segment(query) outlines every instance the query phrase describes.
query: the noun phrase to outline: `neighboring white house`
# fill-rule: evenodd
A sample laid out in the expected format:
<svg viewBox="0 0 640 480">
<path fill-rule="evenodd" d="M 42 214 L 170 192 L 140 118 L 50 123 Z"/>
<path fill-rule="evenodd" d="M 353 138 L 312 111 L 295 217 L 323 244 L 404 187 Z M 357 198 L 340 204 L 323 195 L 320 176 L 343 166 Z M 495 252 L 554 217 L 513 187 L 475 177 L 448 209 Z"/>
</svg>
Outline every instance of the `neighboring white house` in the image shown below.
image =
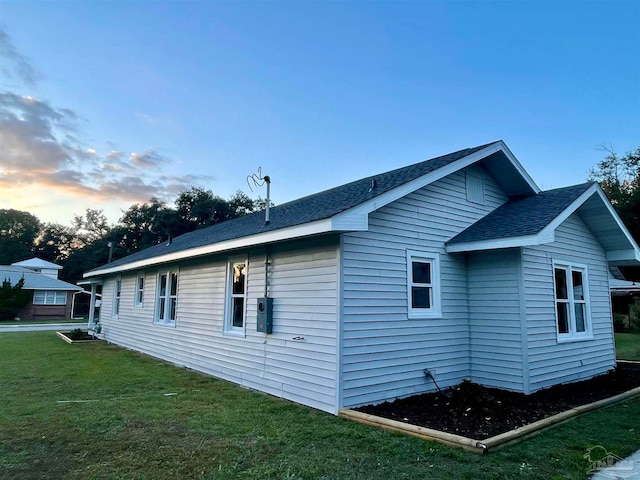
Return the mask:
<svg viewBox="0 0 640 480">
<path fill-rule="evenodd" d="M 32 291 L 31 302 L 17 314 L 21 320 L 33 320 L 45 318 L 55 318 L 66 319 L 71 318 L 73 299 L 73 294 L 83 290 L 81 287 L 59 280 L 58 275 L 59 271 L 63 267 L 36 257 L 9 265 L 0 265 L 0 281 L 9 280 L 12 286 L 19 282 L 23 277 L 25 281 L 22 289 Z"/>
<path fill-rule="evenodd" d="M 261 212 L 192 232 L 85 273 L 87 282 L 104 285 L 100 318 L 105 340 L 249 387 L 333 413 L 339 410 L 434 390 L 434 383 L 424 372 L 429 368 L 442 388 L 467 378 L 485 385 L 528 393 L 559 383 L 575 381 L 603 373 L 615 366 L 608 274 L 609 265 L 638 264 L 640 251 L 595 182 L 541 192 L 504 143 L 500 141 L 461 151 L 363 179 L 272 208 L 268 224 Z M 272 334 L 256 330 L 267 329 L 272 301 Z"/>
</svg>

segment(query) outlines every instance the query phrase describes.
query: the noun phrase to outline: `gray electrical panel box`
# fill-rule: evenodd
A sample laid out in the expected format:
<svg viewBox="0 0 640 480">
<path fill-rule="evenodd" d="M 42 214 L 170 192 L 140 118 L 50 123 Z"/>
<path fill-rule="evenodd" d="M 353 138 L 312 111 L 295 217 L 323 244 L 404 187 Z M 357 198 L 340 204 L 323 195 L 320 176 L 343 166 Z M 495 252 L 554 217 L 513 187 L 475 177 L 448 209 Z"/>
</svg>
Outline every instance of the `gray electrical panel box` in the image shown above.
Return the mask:
<svg viewBox="0 0 640 480">
<path fill-rule="evenodd" d="M 266 333 L 271 335 L 273 326 L 272 312 L 273 308 L 273 299 L 268 297 L 257 298 L 257 331 Z"/>
</svg>

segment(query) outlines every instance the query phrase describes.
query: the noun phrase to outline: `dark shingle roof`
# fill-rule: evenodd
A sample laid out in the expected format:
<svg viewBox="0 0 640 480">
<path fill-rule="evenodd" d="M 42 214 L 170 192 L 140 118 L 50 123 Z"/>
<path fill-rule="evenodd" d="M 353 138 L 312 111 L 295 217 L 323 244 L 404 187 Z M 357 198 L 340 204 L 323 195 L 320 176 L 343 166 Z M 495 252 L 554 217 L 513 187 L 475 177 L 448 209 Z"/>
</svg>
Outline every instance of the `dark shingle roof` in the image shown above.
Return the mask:
<svg viewBox="0 0 640 480">
<path fill-rule="evenodd" d="M 330 218 L 344 211 L 361 204 L 393 189 L 481 150 L 496 142 L 487 144 L 466 149 L 380 174 L 368 177 L 274 207 L 270 209 L 270 224 L 264 225 L 264 212 L 258 212 L 176 237 L 171 244 L 162 243 L 140 251 L 108 264 L 109 269 L 137 261 L 146 260 L 154 257 L 244 237 Z M 376 189 L 371 189 L 372 179 L 376 181 Z M 104 266 L 93 270 L 101 270 Z"/>
<path fill-rule="evenodd" d="M 534 235 L 538 234 L 567 208 L 581 195 L 592 186 L 593 182 L 540 192 L 536 195 L 510 200 L 475 223 L 447 242 L 448 245 Z"/>
</svg>

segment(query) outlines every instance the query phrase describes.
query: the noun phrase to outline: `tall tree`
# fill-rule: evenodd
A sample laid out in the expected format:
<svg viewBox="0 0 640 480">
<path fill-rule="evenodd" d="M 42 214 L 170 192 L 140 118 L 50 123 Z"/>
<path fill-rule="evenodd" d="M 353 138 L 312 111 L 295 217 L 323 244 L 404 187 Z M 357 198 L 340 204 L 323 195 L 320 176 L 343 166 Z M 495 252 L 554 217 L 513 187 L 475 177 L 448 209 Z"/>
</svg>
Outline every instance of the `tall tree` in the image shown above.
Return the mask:
<svg viewBox="0 0 640 480">
<path fill-rule="evenodd" d="M 159 243 L 171 236 L 180 234 L 179 220 L 177 212 L 167 207 L 168 205 L 153 197 L 148 203 L 132 205 L 121 217 L 117 226 L 111 233 L 110 238 L 117 244 L 116 257 L 120 257 Z"/>
<path fill-rule="evenodd" d="M 606 157 L 594 168 L 589 173 L 589 178 L 598 182 L 636 241 L 640 243 L 640 147 L 634 151 L 628 152 L 622 157 L 619 156 L 609 148 L 603 147 L 607 153 Z"/>
<path fill-rule="evenodd" d="M 34 241 L 40 229 L 40 222 L 37 217 L 27 212 L 10 209 L 0 209 L 0 265 L 4 264 L 8 264 L 27 259 L 33 256 L 32 250 Z"/>
<path fill-rule="evenodd" d="M 175 202 L 177 213 L 183 224 L 185 231 L 195 230 L 195 229 L 216 224 L 234 217 L 234 213 L 230 207 L 229 202 L 218 196 L 213 194 L 211 190 L 206 190 L 199 187 L 192 187 L 191 189 L 181 192 Z"/>
<path fill-rule="evenodd" d="M 35 240 L 33 250 L 34 256 L 57 264 L 67 258 L 72 252 L 75 245 L 76 235 L 70 227 L 57 223 L 45 223 L 42 227 Z"/>
<path fill-rule="evenodd" d="M 111 229 L 108 223 L 108 221 L 102 210 L 87 208 L 84 215 L 75 215 L 72 223 L 72 227 L 76 233 L 77 240 L 85 244 L 90 244 L 105 237 Z"/>
</svg>

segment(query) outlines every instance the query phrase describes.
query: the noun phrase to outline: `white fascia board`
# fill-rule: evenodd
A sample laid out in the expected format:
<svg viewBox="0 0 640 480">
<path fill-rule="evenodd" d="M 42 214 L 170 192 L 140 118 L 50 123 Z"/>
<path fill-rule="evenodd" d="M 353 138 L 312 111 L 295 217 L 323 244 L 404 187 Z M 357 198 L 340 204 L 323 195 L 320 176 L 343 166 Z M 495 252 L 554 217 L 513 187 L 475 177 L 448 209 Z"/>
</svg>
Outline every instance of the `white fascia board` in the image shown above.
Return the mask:
<svg viewBox="0 0 640 480">
<path fill-rule="evenodd" d="M 527 236 L 523 236 L 499 239 L 488 240 L 451 244 L 453 245 L 446 245 L 446 253 L 459 253 L 475 251 L 520 247 L 525 246 L 538 245 L 542 243 L 538 235 L 531 235 Z"/>
<path fill-rule="evenodd" d="M 598 195 L 616 223 L 622 233 L 629 243 L 631 248 L 626 251 L 625 258 L 619 260 L 630 260 L 640 258 L 640 249 L 616 212 L 599 185 L 595 183 L 590 187 L 546 227 L 537 235 L 542 236 L 553 231 L 557 228 L 570 216 L 574 213 L 594 194 Z"/>
<path fill-rule="evenodd" d="M 545 227 L 536 235 L 542 237 L 548 236 L 552 232 L 553 232 L 581 206 L 597 191 L 597 184 L 595 184 L 590 187 L 574 201 Z M 544 244 L 549 242 L 540 242 Z"/>
<path fill-rule="evenodd" d="M 143 268 L 149 266 L 215 253 L 297 238 L 326 233 L 333 231 L 331 218 L 300 225 L 235 239 L 206 245 L 141 260 L 114 267 L 107 267 L 83 274 L 84 278 Z"/>
<path fill-rule="evenodd" d="M 613 207 L 600 186 L 596 183 L 594 185 L 598 194 L 610 213 L 623 234 L 629 242 L 632 248 L 636 252 L 635 254 L 636 258 L 640 258 L 640 248 L 632 236 Z"/>
<path fill-rule="evenodd" d="M 479 151 L 464 157 L 441 168 L 417 178 L 398 187 L 333 217 L 336 225 L 362 224 L 360 217 L 366 215 L 434 182 L 471 165 L 499 151 L 503 152 L 517 170 L 537 194 L 540 190 L 503 142 L 499 141 L 492 144 Z"/>
<path fill-rule="evenodd" d="M 622 250 L 612 251 L 606 252 L 606 257 L 608 262 L 615 265 L 621 263 L 640 263 L 640 252 L 636 249 L 629 249 L 627 250 Z"/>
</svg>

